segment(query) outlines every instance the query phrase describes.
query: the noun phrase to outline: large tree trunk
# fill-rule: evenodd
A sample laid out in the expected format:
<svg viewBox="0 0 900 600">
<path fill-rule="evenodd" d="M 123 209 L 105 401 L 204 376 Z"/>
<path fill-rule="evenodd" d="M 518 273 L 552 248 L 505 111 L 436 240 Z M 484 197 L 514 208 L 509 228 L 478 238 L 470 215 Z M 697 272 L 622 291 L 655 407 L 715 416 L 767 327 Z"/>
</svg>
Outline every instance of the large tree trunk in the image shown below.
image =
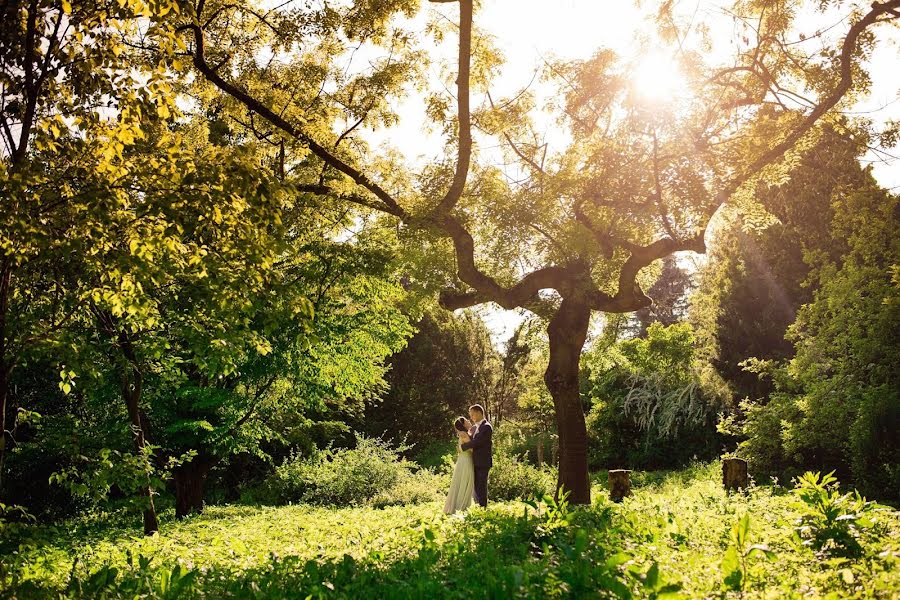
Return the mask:
<svg viewBox="0 0 900 600">
<path fill-rule="evenodd" d="M 559 464 L 557 494 L 564 490 L 569 493 L 569 501 L 575 504 L 590 504 L 590 487 L 587 462 L 587 437 L 584 414 L 579 389 L 579 366 L 581 353 L 587 334 L 591 311 L 586 305 L 565 298 L 548 326 L 550 355 L 544 378 L 555 407 L 559 440 Z"/>
<path fill-rule="evenodd" d="M 219 459 L 206 456 L 198 456 L 191 460 L 177 467 L 173 473 L 176 496 L 176 517 L 180 519 L 192 514 L 200 514 L 204 507 L 205 483 L 210 470 L 218 463 Z"/>
</svg>

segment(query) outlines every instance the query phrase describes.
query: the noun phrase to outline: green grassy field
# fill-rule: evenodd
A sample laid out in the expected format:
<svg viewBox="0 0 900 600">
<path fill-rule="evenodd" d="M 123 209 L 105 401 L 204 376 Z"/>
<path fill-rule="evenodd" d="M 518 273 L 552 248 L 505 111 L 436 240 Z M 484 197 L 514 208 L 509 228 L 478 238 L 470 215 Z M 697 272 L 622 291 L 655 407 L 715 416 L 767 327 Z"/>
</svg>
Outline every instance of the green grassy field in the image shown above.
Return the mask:
<svg viewBox="0 0 900 600">
<path fill-rule="evenodd" d="M 52 527 L 32 526 L 4 540 L 0 580 L 5 598 L 69 597 L 254 598 L 358 597 L 363 598 L 662 597 L 896 597 L 900 590 L 900 515 L 888 506 L 869 506 L 846 518 L 847 510 L 816 521 L 810 515 L 797 536 L 798 518 L 813 514 L 796 494 L 785 488 L 753 487 L 747 493 L 725 494 L 718 479 L 717 463 L 670 474 L 635 474 L 635 494 L 620 504 L 611 504 L 598 484 L 594 506 L 573 511 L 553 503 L 499 503 L 455 517 L 442 516 L 438 503 L 384 508 L 249 507 L 241 506 L 209 507 L 203 515 L 180 522 L 164 518 L 162 535 L 143 538 L 132 517 L 114 515 Z M 828 524 L 824 544 L 807 541 Z"/>
</svg>

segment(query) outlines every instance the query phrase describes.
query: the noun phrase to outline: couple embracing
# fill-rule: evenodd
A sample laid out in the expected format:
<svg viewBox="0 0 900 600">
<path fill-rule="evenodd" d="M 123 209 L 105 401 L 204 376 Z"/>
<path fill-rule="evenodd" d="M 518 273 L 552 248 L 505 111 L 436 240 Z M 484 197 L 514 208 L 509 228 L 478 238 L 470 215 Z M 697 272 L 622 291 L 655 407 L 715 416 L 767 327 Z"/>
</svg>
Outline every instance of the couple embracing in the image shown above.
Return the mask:
<svg viewBox="0 0 900 600">
<path fill-rule="evenodd" d="M 467 509 L 470 505 L 473 499 L 484 508 L 487 504 L 488 472 L 492 465 L 492 425 L 486 420 L 484 408 L 477 403 L 468 408 L 470 418 L 460 417 L 453 423 L 458 439 L 458 455 L 453 474 L 450 489 L 445 503 L 444 512 L 450 514 Z"/>
</svg>

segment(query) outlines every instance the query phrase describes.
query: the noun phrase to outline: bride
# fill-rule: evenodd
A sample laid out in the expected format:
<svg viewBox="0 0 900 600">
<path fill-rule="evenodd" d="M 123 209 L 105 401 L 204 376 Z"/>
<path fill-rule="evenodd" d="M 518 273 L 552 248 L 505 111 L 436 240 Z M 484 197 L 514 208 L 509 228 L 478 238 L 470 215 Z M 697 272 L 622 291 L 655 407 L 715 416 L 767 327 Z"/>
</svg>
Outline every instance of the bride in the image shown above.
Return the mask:
<svg viewBox="0 0 900 600">
<path fill-rule="evenodd" d="M 469 433 L 473 424 L 464 417 L 458 417 L 454 423 L 454 427 L 458 438 L 458 455 L 452 477 L 451 484 L 445 504 L 444 513 L 450 514 L 467 509 L 472 502 L 474 486 L 474 466 L 472 454 L 472 450 L 463 451 L 460 445 L 471 440 Z"/>
</svg>

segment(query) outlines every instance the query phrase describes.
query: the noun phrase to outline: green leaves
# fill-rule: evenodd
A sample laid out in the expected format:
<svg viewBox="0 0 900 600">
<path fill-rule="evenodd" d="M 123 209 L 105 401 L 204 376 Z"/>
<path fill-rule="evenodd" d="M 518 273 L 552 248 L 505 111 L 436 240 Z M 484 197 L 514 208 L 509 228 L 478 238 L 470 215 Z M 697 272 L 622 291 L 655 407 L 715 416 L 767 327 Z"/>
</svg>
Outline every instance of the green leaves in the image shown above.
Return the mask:
<svg viewBox="0 0 900 600">
<path fill-rule="evenodd" d="M 720 567 L 724 586 L 727 590 L 743 591 L 747 585 L 749 576 L 749 560 L 754 557 L 770 560 L 774 559 L 776 555 L 764 544 L 756 544 L 748 546 L 750 539 L 750 522 L 749 513 L 745 513 L 731 528 L 730 537 L 730 543 L 723 556 Z"/>
</svg>

